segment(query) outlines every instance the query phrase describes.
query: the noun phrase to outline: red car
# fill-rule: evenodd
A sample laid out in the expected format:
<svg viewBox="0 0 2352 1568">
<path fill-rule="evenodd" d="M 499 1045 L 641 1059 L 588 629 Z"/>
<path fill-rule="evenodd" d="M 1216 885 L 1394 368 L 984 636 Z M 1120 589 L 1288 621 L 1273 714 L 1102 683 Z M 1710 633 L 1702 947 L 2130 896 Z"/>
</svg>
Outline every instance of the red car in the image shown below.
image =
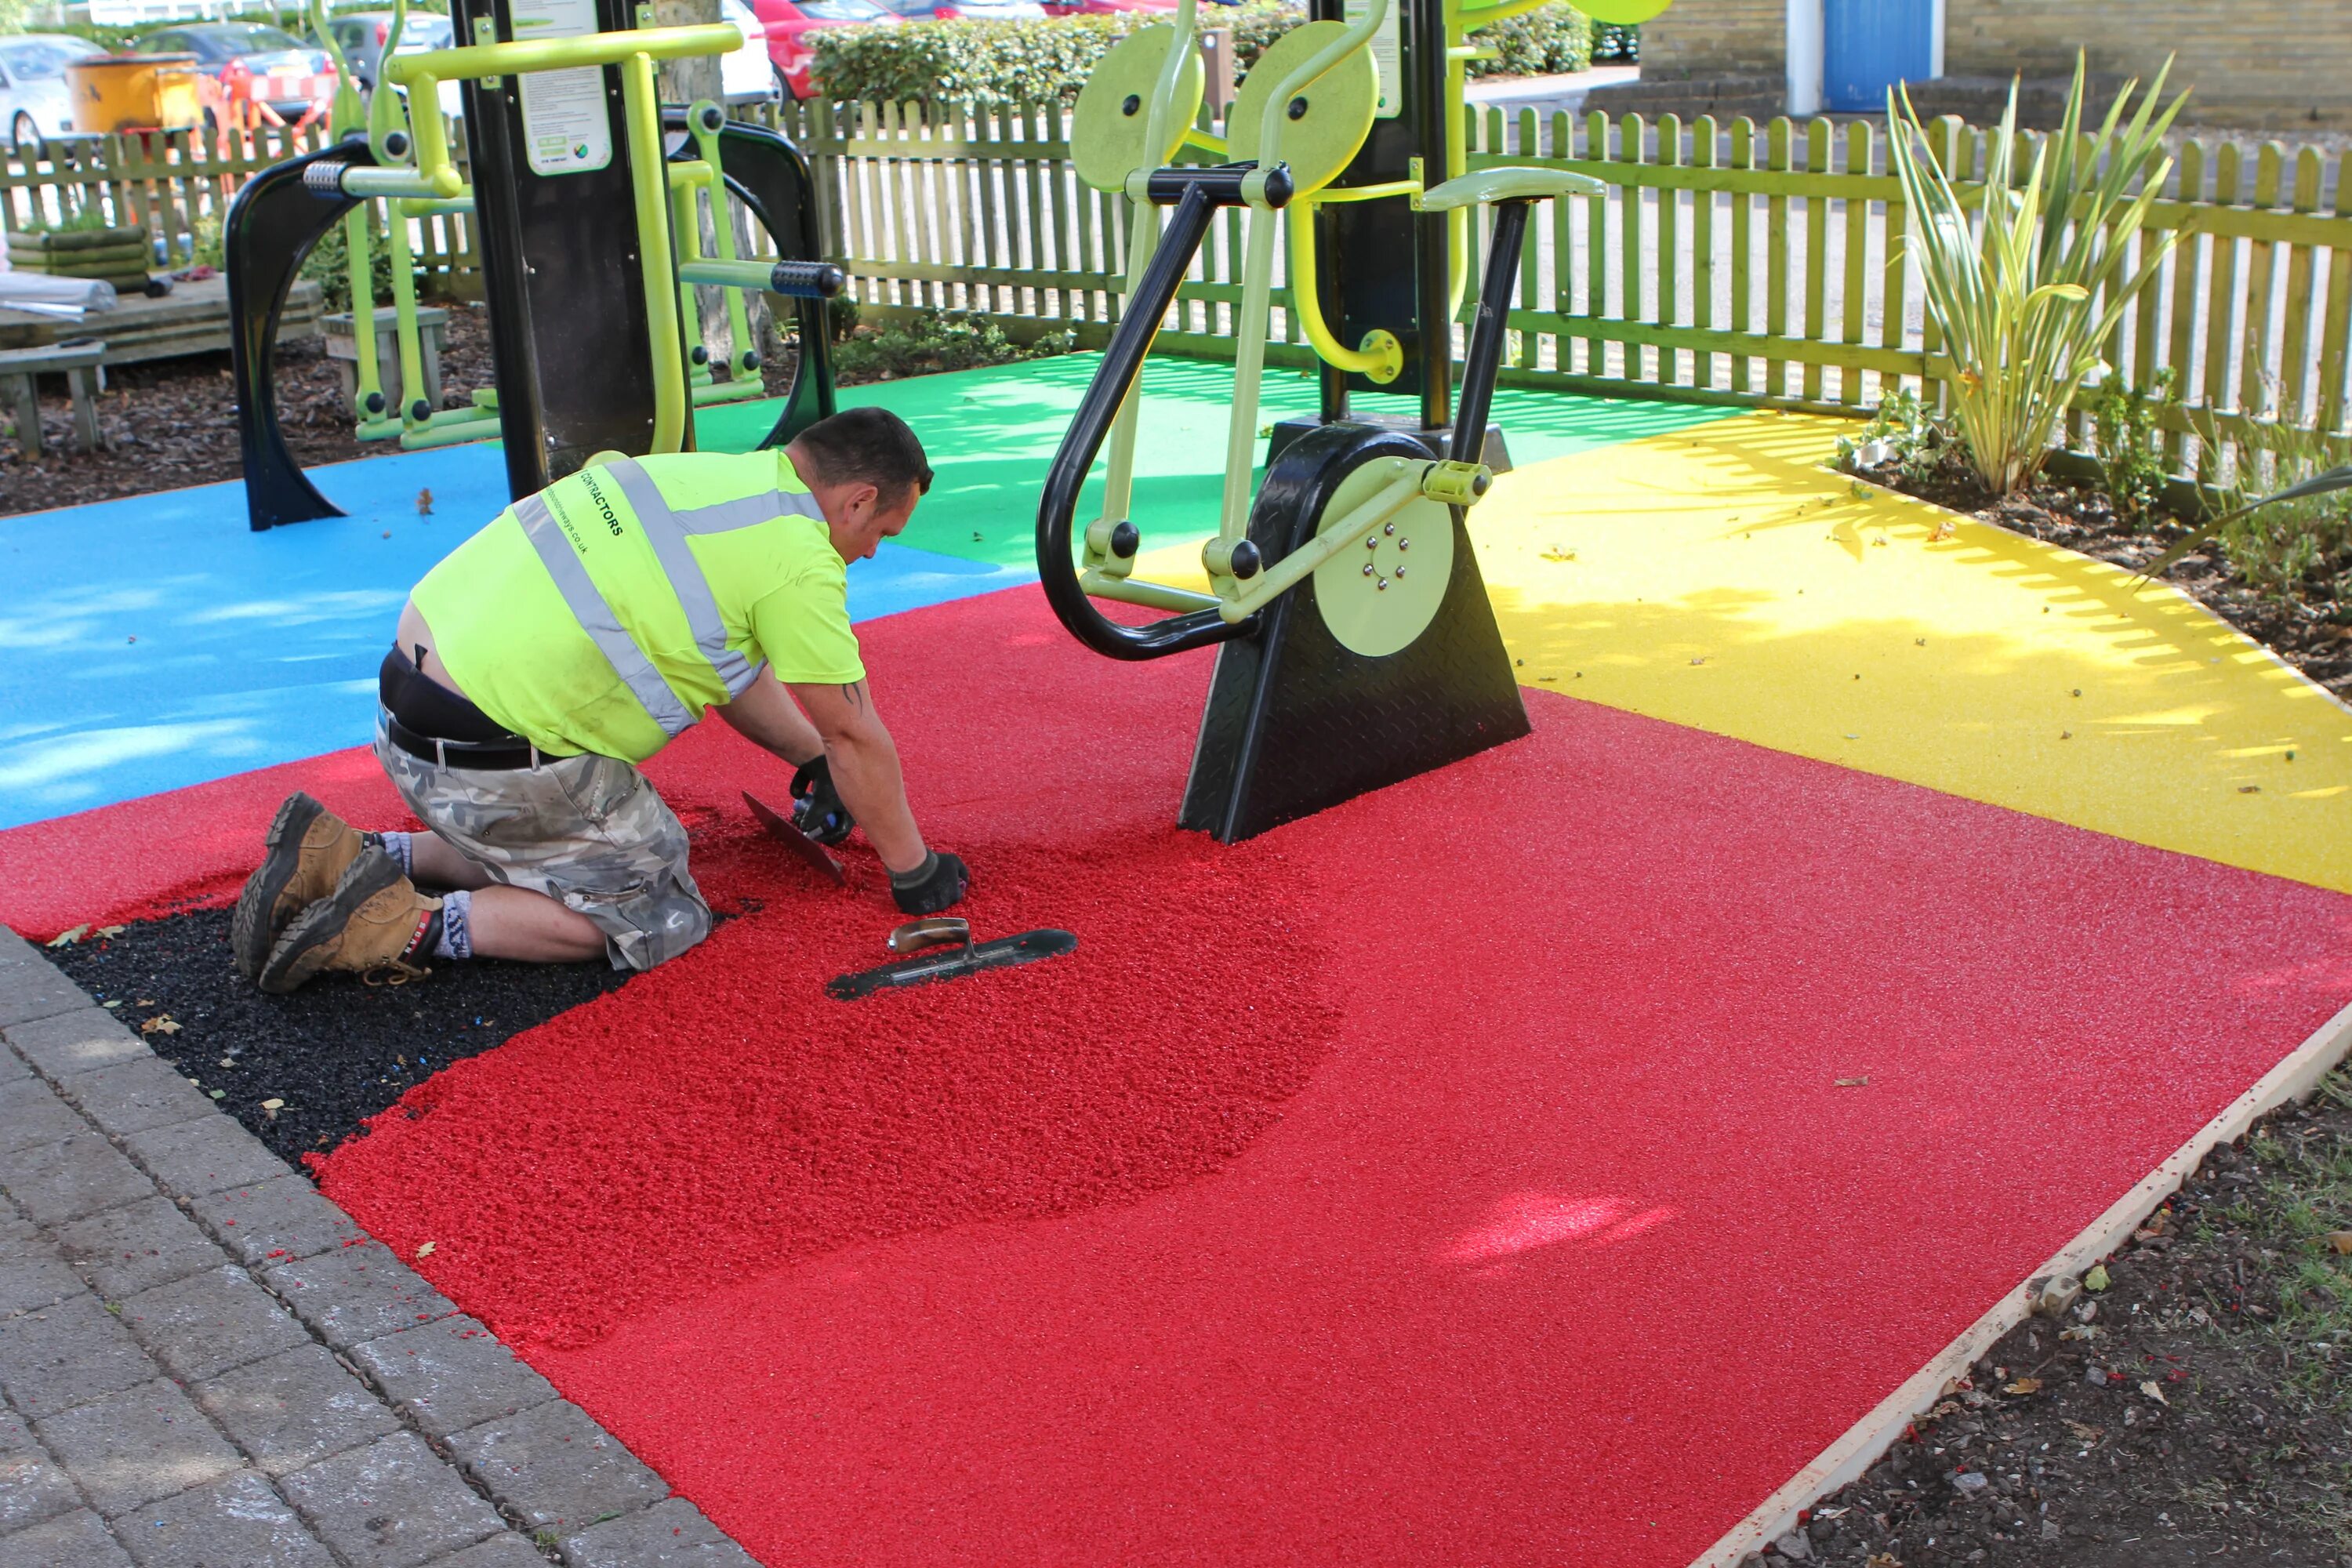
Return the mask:
<svg viewBox="0 0 2352 1568">
<path fill-rule="evenodd" d="M 808 99 L 815 90 L 810 73 L 814 53 L 807 34 L 822 27 L 864 24 L 897 26 L 899 18 L 871 0 L 752 0 L 753 10 L 766 31 L 769 54 L 777 79 L 785 92 L 794 99 Z"/>
</svg>

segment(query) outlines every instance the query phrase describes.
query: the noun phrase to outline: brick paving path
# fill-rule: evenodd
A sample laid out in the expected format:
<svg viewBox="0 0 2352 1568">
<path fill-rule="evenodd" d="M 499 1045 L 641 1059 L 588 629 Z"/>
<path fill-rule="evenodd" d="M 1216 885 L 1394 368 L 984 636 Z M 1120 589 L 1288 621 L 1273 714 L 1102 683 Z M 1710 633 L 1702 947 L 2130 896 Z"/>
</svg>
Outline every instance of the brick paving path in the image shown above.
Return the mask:
<svg viewBox="0 0 2352 1568">
<path fill-rule="evenodd" d="M 750 1557 L 530 1367 L 354 1224 L 12 932 L 0 933 L 0 1568 L 754 1568 Z"/>
</svg>

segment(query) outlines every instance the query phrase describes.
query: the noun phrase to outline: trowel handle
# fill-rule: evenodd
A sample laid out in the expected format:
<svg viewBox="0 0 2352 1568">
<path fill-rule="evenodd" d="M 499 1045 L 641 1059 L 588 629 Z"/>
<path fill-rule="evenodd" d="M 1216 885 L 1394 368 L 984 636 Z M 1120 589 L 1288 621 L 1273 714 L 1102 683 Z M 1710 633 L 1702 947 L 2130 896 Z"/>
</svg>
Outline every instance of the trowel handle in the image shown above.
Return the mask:
<svg viewBox="0 0 2352 1568">
<path fill-rule="evenodd" d="M 954 943 L 971 949 L 972 942 L 969 921 L 960 917 L 932 917 L 904 923 L 894 929 L 887 940 L 886 946 L 891 952 L 903 955 L 934 946 Z"/>
</svg>

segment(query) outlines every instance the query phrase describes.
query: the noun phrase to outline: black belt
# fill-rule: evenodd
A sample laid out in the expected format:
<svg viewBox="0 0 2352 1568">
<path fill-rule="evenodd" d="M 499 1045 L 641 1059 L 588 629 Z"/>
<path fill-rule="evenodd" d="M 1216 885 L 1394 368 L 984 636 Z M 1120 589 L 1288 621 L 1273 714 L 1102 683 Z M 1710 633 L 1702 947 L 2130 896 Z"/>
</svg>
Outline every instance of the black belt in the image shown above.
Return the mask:
<svg viewBox="0 0 2352 1568">
<path fill-rule="evenodd" d="M 535 768 L 542 762 L 561 759 L 540 752 L 521 737 L 488 742 L 459 742 L 426 735 L 407 728 L 387 710 L 381 714 L 389 740 L 402 750 L 441 766 L 471 770 L 509 770 Z"/>
</svg>

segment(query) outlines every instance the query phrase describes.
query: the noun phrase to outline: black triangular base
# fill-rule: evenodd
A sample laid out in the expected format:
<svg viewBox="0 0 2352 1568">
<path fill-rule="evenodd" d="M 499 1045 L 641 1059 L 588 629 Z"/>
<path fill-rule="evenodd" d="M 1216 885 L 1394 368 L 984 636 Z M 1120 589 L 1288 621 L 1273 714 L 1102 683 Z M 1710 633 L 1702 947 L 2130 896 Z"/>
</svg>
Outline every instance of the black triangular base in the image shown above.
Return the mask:
<svg viewBox="0 0 2352 1568">
<path fill-rule="evenodd" d="M 1409 647 L 1392 655 L 1368 658 L 1341 646 L 1325 626 L 1310 575 L 1265 610 L 1257 634 L 1222 645 L 1179 822 L 1230 844 L 1524 735 L 1530 726 L 1459 510 L 1455 508 L 1453 574 L 1434 619 Z M 1314 536 L 1330 496 L 1349 473 L 1365 462 L 1395 455 L 1426 461 L 1429 449 L 1410 435 L 1337 424 L 1302 435 L 1271 465 L 1253 510 L 1248 534 L 1270 565 Z"/>
</svg>

